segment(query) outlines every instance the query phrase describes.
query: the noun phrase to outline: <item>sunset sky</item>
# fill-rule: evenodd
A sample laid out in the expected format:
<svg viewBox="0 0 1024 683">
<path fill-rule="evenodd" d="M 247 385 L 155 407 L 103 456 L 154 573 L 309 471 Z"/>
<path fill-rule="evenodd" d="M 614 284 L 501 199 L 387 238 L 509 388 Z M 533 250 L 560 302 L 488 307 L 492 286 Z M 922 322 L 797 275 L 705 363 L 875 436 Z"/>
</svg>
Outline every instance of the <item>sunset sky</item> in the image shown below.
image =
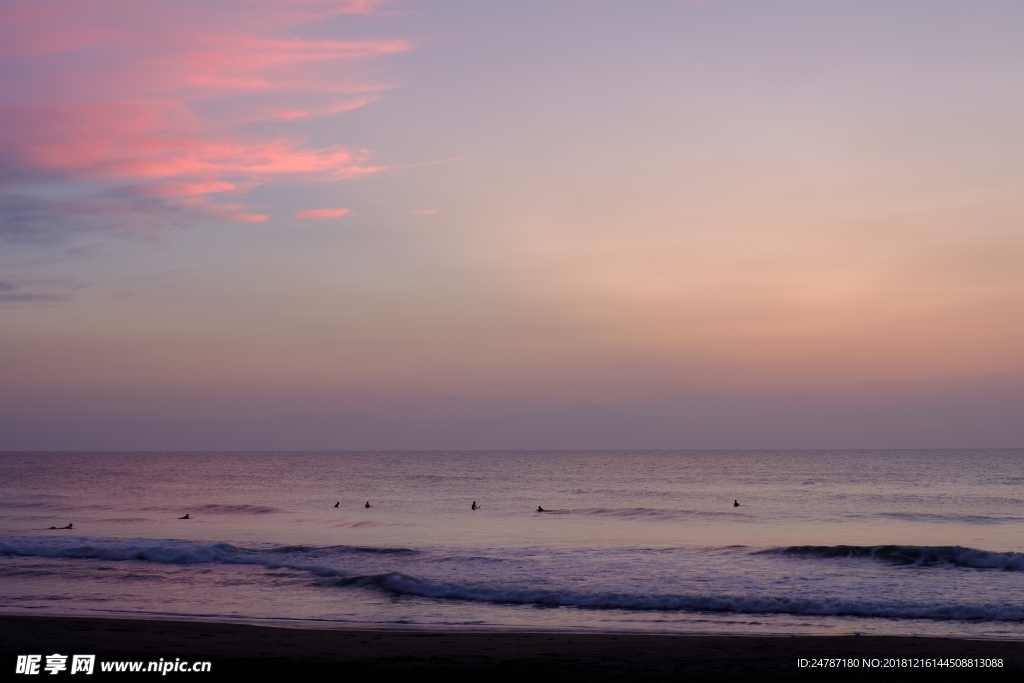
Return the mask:
<svg viewBox="0 0 1024 683">
<path fill-rule="evenodd" d="M 1024 2 L 1004 0 L 5 0 L 0 9 L 0 450 L 177 449 L 708 448 L 1021 447 L 1024 434 Z"/>
</svg>

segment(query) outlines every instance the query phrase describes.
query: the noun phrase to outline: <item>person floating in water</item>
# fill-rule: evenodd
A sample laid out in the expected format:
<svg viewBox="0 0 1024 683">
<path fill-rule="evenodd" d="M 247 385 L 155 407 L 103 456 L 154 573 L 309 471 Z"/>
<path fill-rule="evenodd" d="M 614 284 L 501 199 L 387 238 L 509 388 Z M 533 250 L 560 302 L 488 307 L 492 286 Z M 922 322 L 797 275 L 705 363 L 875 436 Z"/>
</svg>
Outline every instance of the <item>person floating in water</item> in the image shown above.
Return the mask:
<svg viewBox="0 0 1024 683">
<path fill-rule="evenodd" d="M 539 507 L 538 505 L 537 512 L 545 512 L 545 511 L 540 505 Z"/>
<path fill-rule="evenodd" d="M 340 504 L 340 500 L 338 503 L 337 501 L 334 507 L 337 508 L 338 508 Z"/>
<path fill-rule="evenodd" d="M 52 525 L 49 529 L 53 530 L 57 530 L 59 529 L 61 530 L 72 529 L 72 523 L 68 523 L 70 524 L 65 527 L 60 527 L 60 528 L 53 526 Z"/>
<path fill-rule="evenodd" d="M 368 509 L 372 507 L 368 500 L 364 507 Z"/>
<path fill-rule="evenodd" d="M 734 499 L 734 507 L 738 507 L 741 505 L 738 502 L 738 500 Z"/>
<path fill-rule="evenodd" d="M 475 500 L 474 502 L 473 500 L 471 507 L 472 510 L 474 510 L 478 509 L 478 507 Z"/>
<path fill-rule="evenodd" d="M 177 519 L 186 520 L 187 520 L 191 519 L 189 513 L 188 513 L 184 516 Z"/>
</svg>

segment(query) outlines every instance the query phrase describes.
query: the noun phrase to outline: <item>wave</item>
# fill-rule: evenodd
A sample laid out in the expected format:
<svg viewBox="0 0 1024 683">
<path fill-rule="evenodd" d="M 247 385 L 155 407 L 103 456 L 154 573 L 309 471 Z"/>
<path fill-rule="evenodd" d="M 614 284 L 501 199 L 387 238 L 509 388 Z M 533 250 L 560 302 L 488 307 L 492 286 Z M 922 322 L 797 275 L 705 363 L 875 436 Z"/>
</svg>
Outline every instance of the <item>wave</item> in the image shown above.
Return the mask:
<svg viewBox="0 0 1024 683">
<path fill-rule="evenodd" d="M 676 520 L 695 517 L 719 517 L 730 516 L 735 517 L 736 513 L 731 511 L 730 512 L 674 509 L 663 509 L 638 507 L 636 508 L 599 508 L 585 509 L 578 511 L 583 514 L 631 519 L 670 520 Z"/>
<path fill-rule="evenodd" d="M 228 543 L 204 543 L 170 540 L 135 539 L 115 540 L 80 538 L 63 538 L 13 537 L 0 540 L 0 555 L 38 557 L 60 559 L 93 559 L 113 561 L 144 561 L 165 564 L 204 564 L 208 563 L 265 565 L 269 568 L 289 567 L 299 569 L 315 569 L 304 565 L 292 566 L 277 558 L 297 554 L 417 554 L 415 550 L 404 548 L 380 548 L 353 546 L 335 546 L 323 547 L 289 546 L 266 549 L 254 549 L 240 548 Z"/>
<path fill-rule="evenodd" d="M 260 505 L 238 504 L 206 504 L 197 507 L 193 507 L 177 505 L 172 507 L 163 505 L 142 507 L 142 511 L 179 513 L 184 509 L 190 509 L 192 513 L 221 514 L 268 514 L 280 512 L 278 508 Z"/>
<path fill-rule="evenodd" d="M 51 507 L 53 503 L 37 501 L 26 502 L 20 501 L 2 501 L 0 504 L 0 508 L 25 509 L 35 509 Z"/>
<path fill-rule="evenodd" d="M 663 594 L 566 590 L 425 579 L 398 572 L 369 574 L 353 572 L 331 564 L 330 560 L 369 554 L 419 554 L 414 549 L 349 546 L 285 546 L 262 548 L 241 548 L 228 543 L 204 543 L 173 540 L 22 537 L 0 538 L 0 555 L 43 558 L 118 561 L 138 561 L 177 565 L 202 564 L 255 565 L 270 569 L 286 569 L 308 573 L 319 585 L 374 590 L 391 596 L 508 605 L 596 610 L 624 610 L 650 612 L 709 612 L 760 615 L 773 614 L 907 619 L 1024 622 L 1024 605 L 958 604 L 925 604 L 842 599 L 723 595 Z M 773 551 L 798 556 L 824 557 L 857 556 L 888 557 L 898 555 L 897 548 L 909 558 L 922 549 L 908 546 L 801 546 Z M 961 548 L 927 548 L 928 553 L 952 549 L 951 558 L 973 553 L 975 564 L 983 557 L 1020 559 L 1024 556 L 1012 553 L 987 553 Z M 37 567 L 9 569 L 35 571 Z"/>
<path fill-rule="evenodd" d="M 399 573 L 388 573 L 373 576 L 347 577 L 330 581 L 333 585 L 372 587 L 394 595 L 498 604 L 546 607 L 572 607 L 584 609 L 609 610 L 698 612 L 719 612 L 741 614 L 773 614 L 943 620 L 997 621 L 1024 622 L 1024 608 L 1018 606 L 961 604 L 941 605 L 896 604 L 865 601 L 800 599 L 761 597 L 680 595 L 652 595 L 629 593 L 555 591 L 539 589 L 505 588 L 425 581 Z"/>
<path fill-rule="evenodd" d="M 276 508 L 265 506 L 240 504 L 236 505 L 218 504 L 209 504 L 198 507 L 197 511 L 213 514 L 270 514 L 280 511 Z"/>
<path fill-rule="evenodd" d="M 776 553 L 786 556 L 816 559 L 848 558 L 853 559 L 871 559 L 899 565 L 910 565 L 926 567 L 955 567 L 1012 571 L 1024 571 L 1024 553 L 1010 552 L 992 552 L 958 546 L 928 546 L 894 545 L 861 546 L 849 545 L 821 546 L 807 545 L 760 551 L 762 553 Z"/>
<path fill-rule="evenodd" d="M 893 513 L 880 513 L 876 516 L 907 521 L 939 523 L 954 523 L 984 525 L 1010 523 L 1020 523 L 1024 518 L 1017 516 L 1002 516 L 998 517 L 982 515 L 951 515 L 927 513 L 908 513 L 897 512 Z"/>
<path fill-rule="evenodd" d="M 143 539 L 109 542 L 80 538 L 52 540 L 46 539 L 0 539 L 0 555 L 37 557 L 61 559 L 93 559 L 117 561 L 137 560 L 166 564 L 231 563 L 245 563 L 246 554 L 250 552 L 227 543 L 204 544 L 174 541 L 153 541 Z"/>
<path fill-rule="evenodd" d="M 342 546 L 282 546 L 271 550 L 270 552 L 287 554 L 288 553 L 295 553 L 332 552 L 341 554 L 352 553 L 364 554 L 399 555 L 414 555 L 419 554 L 419 551 L 407 548 L 395 547 Z"/>
</svg>

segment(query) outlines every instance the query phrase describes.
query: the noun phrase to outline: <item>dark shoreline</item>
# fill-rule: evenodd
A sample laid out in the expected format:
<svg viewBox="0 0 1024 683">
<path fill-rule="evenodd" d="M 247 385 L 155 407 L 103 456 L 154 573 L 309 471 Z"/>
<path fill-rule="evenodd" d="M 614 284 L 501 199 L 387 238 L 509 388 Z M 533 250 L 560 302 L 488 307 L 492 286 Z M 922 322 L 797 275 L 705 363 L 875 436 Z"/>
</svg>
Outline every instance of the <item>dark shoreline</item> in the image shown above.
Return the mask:
<svg viewBox="0 0 1024 683">
<path fill-rule="evenodd" d="M 911 680 L 940 677 L 981 677 L 987 681 L 1024 675 L 1024 642 L 876 636 L 802 636 L 788 637 L 562 633 L 317 630 L 218 623 L 69 617 L 0 615 L 0 640 L 4 666 L 12 674 L 18 654 L 97 654 L 97 660 L 211 660 L 212 674 L 202 674 L 202 680 L 255 677 L 291 679 L 297 676 L 368 676 L 401 680 L 435 676 L 450 680 L 520 681 L 719 680 L 741 676 L 759 680 Z M 1002 669 L 886 668 L 811 669 L 797 667 L 798 658 L 901 659 L 1003 659 Z"/>
</svg>

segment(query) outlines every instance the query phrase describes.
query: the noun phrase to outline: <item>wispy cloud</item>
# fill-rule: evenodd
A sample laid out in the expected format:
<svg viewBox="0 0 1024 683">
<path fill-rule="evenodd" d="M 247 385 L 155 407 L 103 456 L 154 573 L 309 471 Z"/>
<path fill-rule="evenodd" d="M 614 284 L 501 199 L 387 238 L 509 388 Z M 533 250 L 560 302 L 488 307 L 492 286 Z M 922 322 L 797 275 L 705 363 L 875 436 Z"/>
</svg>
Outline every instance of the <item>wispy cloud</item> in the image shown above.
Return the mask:
<svg viewBox="0 0 1024 683">
<path fill-rule="evenodd" d="M 394 38 L 312 39 L 304 36 L 316 22 L 341 15 L 369 14 L 379 10 L 380 0 L 188 0 L 171 4 L 154 0 L 98 0 L 94 2 L 11 0 L 0 7 L 0 65 L 5 71 L 5 91 L 0 97 L 0 212 L 17 218 L 0 229 L 0 238 L 43 239 L 54 231 L 45 225 L 65 218 L 81 229 L 80 214 L 114 225 L 127 222 L 108 214 L 144 212 L 161 225 L 195 216 L 246 222 L 264 221 L 269 217 L 244 205 L 244 194 L 253 187 L 283 179 L 345 179 L 379 172 L 385 167 L 372 162 L 372 152 L 338 143 L 312 145 L 294 123 L 366 106 L 394 84 L 377 75 L 373 60 L 411 48 L 408 42 Z"/>
<path fill-rule="evenodd" d="M 430 215 L 438 213 L 438 209 L 432 208 L 421 208 L 419 209 L 414 209 L 410 212 L 419 215 Z"/>
<path fill-rule="evenodd" d="M 51 293 L 42 293 L 21 291 L 19 287 L 10 282 L 4 281 L 0 281 L 0 304 L 7 303 L 37 302 L 44 301 L 59 301 L 64 297 Z"/>
<path fill-rule="evenodd" d="M 296 213 L 296 218 L 305 219 L 326 219 L 343 217 L 351 212 L 348 208 L 332 208 L 310 209 L 303 210 Z"/>
</svg>

